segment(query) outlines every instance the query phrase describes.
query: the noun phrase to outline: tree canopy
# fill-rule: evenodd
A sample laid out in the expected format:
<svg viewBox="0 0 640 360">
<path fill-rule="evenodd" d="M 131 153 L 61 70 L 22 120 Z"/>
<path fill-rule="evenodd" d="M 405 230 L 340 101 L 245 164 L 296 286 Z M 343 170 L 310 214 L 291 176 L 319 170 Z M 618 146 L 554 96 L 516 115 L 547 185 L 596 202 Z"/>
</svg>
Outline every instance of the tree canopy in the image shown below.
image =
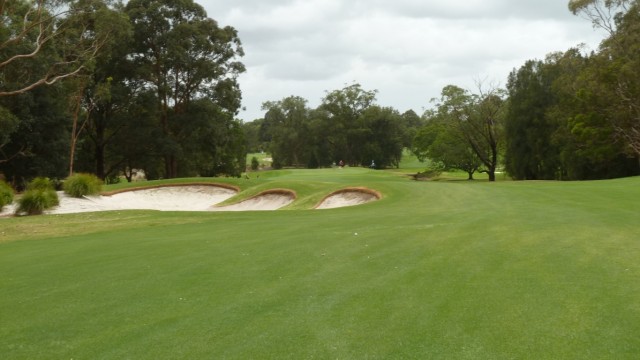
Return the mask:
<svg viewBox="0 0 640 360">
<path fill-rule="evenodd" d="M 472 179 L 475 172 L 486 172 L 492 181 L 502 167 L 515 179 L 599 179 L 640 174 L 640 45 L 640 5 L 637 0 L 568 0 L 568 10 L 607 32 L 598 49 L 587 54 L 581 47 L 559 50 L 539 60 L 533 58 L 511 72 L 504 88 L 480 86 L 474 91 L 448 84 L 422 115 L 377 104 L 377 90 L 368 90 L 356 82 L 326 92 L 317 107 L 311 108 L 307 99 L 295 95 L 263 102 L 264 117 L 243 125 L 237 118 L 243 97 L 237 78 L 246 70 L 241 60 L 245 53 L 236 28 L 220 25 L 192 0 L 0 0 L 0 175 L 19 186 L 35 176 L 63 177 L 74 171 L 92 172 L 107 180 L 123 175 L 129 179 L 140 169 L 151 179 L 184 176 L 239 176 L 245 169 L 246 150 L 271 152 L 276 167 L 321 167 L 343 162 L 351 166 L 399 167 L 404 148 L 411 148 L 419 158 L 441 168 L 466 171 Z"/>
</svg>

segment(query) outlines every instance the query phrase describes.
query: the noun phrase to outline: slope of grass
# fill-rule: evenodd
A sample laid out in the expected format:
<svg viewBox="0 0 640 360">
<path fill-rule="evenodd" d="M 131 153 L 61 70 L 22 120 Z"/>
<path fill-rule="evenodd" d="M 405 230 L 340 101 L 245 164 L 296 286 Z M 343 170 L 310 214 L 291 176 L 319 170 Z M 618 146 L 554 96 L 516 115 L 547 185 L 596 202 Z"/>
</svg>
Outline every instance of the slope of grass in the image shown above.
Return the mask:
<svg viewBox="0 0 640 360">
<path fill-rule="evenodd" d="M 221 179 L 239 185 L 245 194 L 269 188 L 289 188 L 298 192 L 298 202 L 285 211 L 232 213 L 185 213 L 133 211 L 0 219 L 0 353 L 7 359 L 61 358 L 142 359 L 172 358 L 285 359 L 326 358 L 415 359 L 633 359 L 640 351 L 640 281 L 639 206 L 640 178 L 574 183 L 538 182 L 472 182 L 460 181 L 414 182 L 393 172 L 347 169 L 266 171 L 260 179 Z M 345 186 L 366 186 L 384 193 L 381 201 L 355 207 L 327 210 L 308 210 L 320 195 Z"/>
</svg>

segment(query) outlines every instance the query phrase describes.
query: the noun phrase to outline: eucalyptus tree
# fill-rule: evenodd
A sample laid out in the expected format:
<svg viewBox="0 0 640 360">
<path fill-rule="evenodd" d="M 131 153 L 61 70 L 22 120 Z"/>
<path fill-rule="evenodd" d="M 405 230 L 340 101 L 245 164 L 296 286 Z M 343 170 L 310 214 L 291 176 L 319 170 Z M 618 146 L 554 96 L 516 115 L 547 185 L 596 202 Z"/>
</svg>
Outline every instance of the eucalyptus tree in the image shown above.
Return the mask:
<svg viewBox="0 0 640 360">
<path fill-rule="evenodd" d="M 557 97 L 553 90 L 553 83 L 558 77 L 558 67 L 551 61 L 530 60 L 518 69 L 511 72 L 508 79 L 507 87 L 509 95 L 508 107 L 505 125 L 505 166 L 510 175 L 516 179 L 529 180 L 554 179 L 559 178 L 559 171 L 561 167 L 558 146 L 554 143 L 553 139 L 559 124 L 548 116 L 549 109 L 557 103 Z"/>
<path fill-rule="evenodd" d="M 446 131 L 447 142 L 453 141 L 459 143 L 460 147 L 468 146 L 482 164 L 482 168 L 478 171 L 487 173 L 490 181 L 496 181 L 495 173 L 498 166 L 504 139 L 503 127 L 505 112 L 504 92 L 499 89 L 490 89 L 484 93 L 480 85 L 480 94 L 473 94 L 468 91 L 453 85 L 449 85 L 443 88 L 440 99 L 434 100 L 436 106 L 435 110 L 444 127 L 443 131 Z M 448 147 L 458 152 L 458 147 Z"/>
<path fill-rule="evenodd" d="M 266 111 L 263 122 L 269 132 L 270 143 L 269 150 L 273 158 L 275 164 L 286 166 L 308 166 L 310 158 L 312 142 L 310 136 L 309 126 L 310 120 L 310 110 L 307 106 L 307 100 L 298 96 L 290 96 L 278 101 L 265 102 L 262 106 L 263 111 Z"/>
<path fill-rule="evenodd" d="M 402 117 L 397 110 L 389 107 L 381 107 L 377 105 L 372 105 L 363 111 L 358 120 L 358 127 L 352 131 L 352 136 L 350 140 L 356 144 L 353 150 L 356 157 L 360 165 L 366 165 L 375 164 L 375 168 L 399 167 L 404 147 L 405 133 L 405 129 Z"/>
<path fill-rule="evenodd" d="M 237 76 L 245 70 L 243 64 L 238 60 L 244 53 L 236 30 L 230 26 L 220 27 L 215 20 L 208 18 L 204 8 L 190 0 L 130 0 L 126 6 L 126 11 L 132 22 L 134 31 L 134 45 L 129 57 L 138 70 L 136 77 L 157 94 L 158 126 L 161 130 L 163 143 L 161 152 L 165 163 L 164 175 L 169 178 L 179 176 L 179 162 L 193 154 L 185 153 L 185 145 L 190 142 L 193 134 L 188 133 L 184 123 L 190 120 L 184 115 L 189 113 L 189 109 L 193 102 L 205 98 L 210 100 L 215 109 L 210 109 L 209 121 L 231 122 L 240 108 L 241 93 L 237 81 Z M 196 150 L 189 144 L 192 151 L 206 151 L 206 144 Z"/>
<path fill-rule="evenodd" d="M 423 119 L 413 110 L 409 110 L 404 112 L 401 116 L 402 121 L 404 129 L 404 145 L 407 149 L 412 147 L 412 143 L 417 133 L 424 124 Z"/>
<path fill-rule="evenodd" d="M 245 135 L 247 150 L 250 153 L 255 153 L 263 151 L 268 147 L 260 140 L 260 133 L 264 120 L 265 119 L 256 119 L 249 122 L 244 122 L 242 125 L 243 132 Z"/>
<path fill-rule="evenodd" d="M 68 110 L 68 94 L 60 83 L 49 86 L 35 88 L 27 92 L 9 97 L 0 98 L 0 103 L 5 110 L 5 115 L 11 114 L 5 119 L 10 119 L 10 133 L 0 135 L 0 140 L 5 140 L 5 144 L 0 150 L 0 154 L 7 155 L 0 162 L 0 172 L 10 181 L 20 185 L 37 176 L 44 176 L 52 178 L 62 178 L 67 176 L 70 125 Z"/>
<path fill-rule="evenodd" d="M 324 98 L 316 113 L 321 119 L 322 126 L 319 130 L 323 140 L 327 143 L 330 156 L 335 162 L 342 160 L 351 165 L 361 165 L 355 153 L 357 147 L 363 145 L 357 141 L 358 135 L 358 119 L 364 112 L 367 109 L 375 103 L 377 90 L 368 91 L 363 89 L 360 84 L 356 83 L 345 87 L 341 89 L 328 92 Z"/>
<path fill-rule="evenodd" d="M 617 19 L 623 14 L 627 12 L 633 7 L 638 5 L 638 0 L 569 0 L 568 5 L 570 11 L 575 15 L 579 15 L 591 21 L 594 27 L 605 30 L 609 35 L 613 35 L 616 31 L 617 25 Z"/>
<path fill-rule="evenodd" d="M 94 10 L 93 1 L 75 0 L 0 0 L 0 15 L 2 19 L 0 30 L 0 73 L 2 77 L 0 84 L 0 97 L 20 94 L 44 85 L 52 85 L 63 79 L 75 76 L 83 72 L 110 36 L 109 32 L 88 30 L 99 20 L 92 16 Z"/>
<path fill-rule="evenodd" d="M 217 176 L 222 174 L 239 177 L 246 167 L 246 160 L 247 148 L 241 122 L 230 117 L 220 114 L 221 110 L 219 105 L 207 98 L 201 98 L 193 101 L 186 112 L 179 115 L 178 121 L 183 122 L 182 134 L 190 134 L 190 139 L 183 139 L 182 151 L 190 155 L 183 160 L 181 175 L 196 174 L 203 176 Z M 217 121 L 211 121 L 212 117 Z"/>
<path fill-rule="evenodd" d="M 113 39 L 113 31 L 118 26 L 111 19 L 97 9 L 113 2 L 108 0 L 0 0 L 0 15 L 2 22 L 0 29 L 0 100 L 0 107 L 4 107 L 3 112 L 8 115 L 12 106 L 33 96 L 40 87 L 48 87 L 57 98 L 61 92 L 68 93 L 72 91 L 68 82 L 65 87 L 57 86 L 65 80 L 69 80 L 90 74 L 96 58 L 104 45 Z M 5 134 L 0 145 L 0 162 L 42 155 L 32 149 L 32 144 L 27 143 L 8 145 L 7 136 L 16 131 L 26 130 L 30 125 L 26 125 L 33 120 L 20 109 L 12 115 L 3 118 Z M 13 141 L 25 140 L 32 137 L 16 134 Z M 47 114 L 47 119 L 42 122 L 52 119 L 52 114 Z M 58 130 L 52 128 L 50 132 L 54 133 Z M 66 127 L 63 123 L 55 125 Z M 43 96 L 43 92 L 39 92 L 39 96 Z M 37 141 L 39 146 L 43 141 Z"/>
<path fill-rule="evenodd" d="M 439 114 L 433 110 L 425 112 L 426 124 L 418 130 L 413 141 L 412 150 L 413 152 L 421 162 L 429 160 L 440 170 L 461 170 L 467 172 L 469 180 L 473 180 L 474 173 L 478 171 L 483 164 L 468 142 L 462 141 L 456 132 L 451 130 L 450 120 L 447 113 Z"/>
<path fill-rule="evenodd" d="M 616 31 L 608 38 L 602 42 L 598 56 L 607 66 L 594 69 L 605 90 L 615 95 L 616 101 L 608 104 L 605 115 L 614 128 L 617 138 L 626 144 L 628 153 L 640 160 L 640 73 L 637 69 L 640 69 L 640 4 L 634 2 L 629 7 L 627 12 L 616 17 Z"/>
<path fill-rule="evenodd" d="M 624 143 L 626 154 L 640 161 L 640 96 L 640 76 L 637 70 L 640 66 L 640 3 L 636 0 L 573 0 L 569 2 L 569 9 L 575 14 L 579 14 L 591 20 L 595 27 L 605 29 L 609 35 L 601 44 L 598 52 L 592 56 L 591 65 L 585 68 L 582 78 L 587 79 L 583 96 L 597 92 L 599 97 L 609 99 L 600 105 L 597 110 L 598 116 L 608 123 L 613 130 L 612 137 L 613 142 Z"/>
<path fill-rule="evenodd" d="M 73 174 L 77 143 L 82 139 L 85 131 L 91 130 L 88 135 L 95 145 L 95 172 L 98 177 L 105 179 L 104 150 L 108 142 L 106 125 L 111 122 L 110 118 L 116 104 L 124 105 L 129 97 L 114 98 L 111 90 L 114 86 L 113 77 L 120 78 L 115 84 L 122 86 L 122 71 L 120 67 L 124 63 L 123 59 L 126 54 L 125 50 L 131 43 L 131 29 L 129 21 L 123 10 L 123 5 L 119 2 L 104 0 L 80 0 L 68 6 L 83 8 L 84 12 L 71 16 L 68 20 L 71 25 L 69 32 L 72 36 L 82 38 L 99 38 L 101 45 L 92 61 L 87 63 L 84 70 L 75 77 L 67 82 L 71 94 L 70 109 L 72 120 L 70 147 L 69 175 Z"/>
</svg>

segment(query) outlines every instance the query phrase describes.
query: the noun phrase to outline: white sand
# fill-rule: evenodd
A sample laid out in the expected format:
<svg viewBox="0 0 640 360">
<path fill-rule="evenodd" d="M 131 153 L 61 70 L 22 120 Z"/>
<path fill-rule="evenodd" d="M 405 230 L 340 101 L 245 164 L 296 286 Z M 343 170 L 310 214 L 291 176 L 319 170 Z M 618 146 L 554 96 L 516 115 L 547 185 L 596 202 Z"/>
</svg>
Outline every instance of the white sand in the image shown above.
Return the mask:
<svg viewBox="0 0 640 360">
<path fill-rule="evenodd" d="M 246 200 L 239 203 L 226 206 L 215 206 L 235 195 L 237 191 L 217 186 L 195 185 L 186 186 L 171 186 L 122 192 L 109 196 L 91 196 L 79 199 L 70 197 L 61 192 L 58 193 L 60 200 L 60 205 L 45 212 L 49 214 L 58 214 L 120 210 L 135 210 L 186 211 L 241 211 L 264 210 L 277 210 L 295 201 L 295 194 L 284 192 L 268 192 Z M 330 195 L 321 202 L 316 209 L 327 209 L 358 205 L 379 199 L 373 192 L 354 189 L 347 189 Z M 0 217 L 14 215 L 16 203 L 4 207 Z"/>
<path fill-rule="evenodd" d="M 295 200 L 295 196 L 293 194 L 279 193 L 268 193 L 266 194 L 262 194 L 239 203 L 226 206 L 214 207 L 209 210 L 214 211 L 240 211 L 263 210 L 276 210 L 289 204 Z"/>
<path fill-rule="evenodd" d="M 315 209 L 327 209 L 351 206 L 363 204 L 372 201 L 378 200 L 378 196 L 374 195 L 373 193 L 357 190 L 348 190 L 335 193 L 325 198 Z"/>
<path fill-rule="evenodd" d="M 213 206 L 235 195 L 237 191 L 217 186 L 193 185 L 187 186 L 171 186 L 122 192 L 109 196 L 90 196 L 83 198 L 75 198 L 67 196 L 62 192 L 58 192 L 60 205 L 44 213 L 48 214 L 60 214 L 117 210 L 135 210 L 186 211 L 207 211 Z M 0 216 L 7 216 L 13 214 L 15 210 L 15 203 L 4 209 Z"/>
</svg>

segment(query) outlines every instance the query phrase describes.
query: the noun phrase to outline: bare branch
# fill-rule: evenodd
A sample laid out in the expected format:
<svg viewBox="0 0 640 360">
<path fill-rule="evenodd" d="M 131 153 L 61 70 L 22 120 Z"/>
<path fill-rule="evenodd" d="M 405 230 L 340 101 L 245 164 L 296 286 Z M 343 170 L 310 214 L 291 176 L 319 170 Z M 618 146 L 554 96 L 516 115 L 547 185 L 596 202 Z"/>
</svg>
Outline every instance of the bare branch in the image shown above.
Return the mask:
<svg viewBox="0 0 640 360">
<path fill-rule="evenodd" d="M 75 71 L 68 73 L 63 74 L 50 78 L 48 76 L 37 81 L 21 89 L 16 90 L 12 91 L 6 91 L 4 92 L 0 91 L 0 97 L 4 96 L 8 96 L 20 94 L 31 90 L 39 86 L 44 85 L 51 85 L 63 79 L 74 76 L 78 74 L 84 69 L 84 65 L 80 65 Z"/>
<path fill-rule="evenodd" d="M 21 43 L 26 43 L 31 49 L 27 52 L 15 54 L 5 59 L 0 59 L 0 71 L 6 71 L 8 65 L 20 66 L 19 61 L 38 57 L 43 51 L 45 45 L 55 38 L 64 35 L 70 28 L 70 19 L 66 16 L 77 12 L 67 9 L 51 14 L 46 13 L 45 0 L 37 0 L 26 12 L 23 17 L 19 33 L 0 44 L 0 50 Z M 103 38 L 94 39 L 91 43 L 82 44 L 85 39 L 84 35 L 87 29 L 86 24 L 81 30 L 77 41 L 79 45 L 74 51 L 73 60 L 51 64 L 45 74 L 18 89 L 0 89 L 0 97 L 16 95 L 26 92 L 43 85 L 51 85 L 64 79 L 78 75 L 85 67 L 85 60 L 94 58 L 107 41 L 107 37 L 111 36 L 110 32 Z M 0 4 L 0 9 L 8 11 L 3 0 Z M 27 38 L 31 36 L 36 38 L 29 44 Z M 83 10 L 76 14 L 81 15 Z"/>
</svg>

